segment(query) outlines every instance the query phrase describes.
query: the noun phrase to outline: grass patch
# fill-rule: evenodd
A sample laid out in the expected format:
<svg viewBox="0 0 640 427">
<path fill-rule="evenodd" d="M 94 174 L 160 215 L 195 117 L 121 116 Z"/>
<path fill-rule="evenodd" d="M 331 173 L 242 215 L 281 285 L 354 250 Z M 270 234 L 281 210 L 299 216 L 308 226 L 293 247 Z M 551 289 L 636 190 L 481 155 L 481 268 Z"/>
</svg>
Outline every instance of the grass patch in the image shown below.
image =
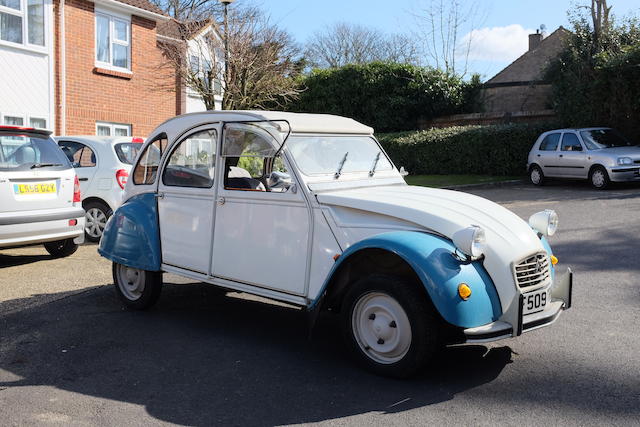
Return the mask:
<svg viewBox="0 0 640 427">
<path fill-rule="evenodd" d="M 445 187 L 457 185 L 482 184 L 508 181 L 522 179 L 522 176 L 499 176 L 477 175 L 410 175 L 405 178 L 408 184 L 412 185 L 430 187 Z"/>
</svg>

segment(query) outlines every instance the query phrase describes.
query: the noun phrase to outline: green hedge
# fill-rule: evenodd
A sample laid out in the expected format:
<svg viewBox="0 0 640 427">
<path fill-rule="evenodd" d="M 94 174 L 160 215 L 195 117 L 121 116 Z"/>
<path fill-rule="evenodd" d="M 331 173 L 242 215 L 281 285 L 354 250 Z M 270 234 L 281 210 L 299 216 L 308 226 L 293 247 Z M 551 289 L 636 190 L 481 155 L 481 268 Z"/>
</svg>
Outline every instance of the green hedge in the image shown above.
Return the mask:
<svg viewBox="0 0 640 427">
<path fill-rule="evenodd" d="M 474 174 L 504 176 L 509 175 L 525 175 L 528 152 L 537 138 L 542 132 L 559 127 L 556 123 L 541 123 L 539 124 L 514 124 L 483 126 L 470 126 L 439 129 L 435 128 L 429 130 L 376 135 L 398 168 L 404 166 L 412 175 L 425 174 Z"/>
<path fill-rule="evenodd" d="M 336 114 L 352 118 L 373 127 L 376 131 L 386 132 L 417 129 L 418 119 L 428 119 L 445 115 L 467 112 L 472 110 L 480 87 L 479 77 L 475 76 L 468 82 L 435 69 L 404 64 L 374 62 L 364 65 L 349 65 L 338 68 L 313 70 L 311 73 L 300 78 L 300 86 L 304 89 L 299 98 L 286 106 L 288 111 L 299 112 Z"/>
</svg>

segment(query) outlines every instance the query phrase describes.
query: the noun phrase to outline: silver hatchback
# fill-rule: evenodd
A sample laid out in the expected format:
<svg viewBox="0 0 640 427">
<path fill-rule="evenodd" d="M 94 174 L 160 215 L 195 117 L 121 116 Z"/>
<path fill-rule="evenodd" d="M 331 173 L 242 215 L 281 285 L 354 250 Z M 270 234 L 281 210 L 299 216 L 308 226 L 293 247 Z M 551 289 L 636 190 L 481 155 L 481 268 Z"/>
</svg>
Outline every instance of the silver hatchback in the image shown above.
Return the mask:
<svg viewBox="0 0 640 427">
<path fill-rule="evenodd" d="M 605 189 L 611 182 L 640 181 L 640 147 L 630 142 L 617 131 L 610 128 L 583 128 L 581 129 L 564 129 L 548 131 L 540 135 L 529 154 L 527 166 L 531 182 L 535 185 L 542 185 L 546 178 L 588 179 L 596 189 Z"/>
</svg>

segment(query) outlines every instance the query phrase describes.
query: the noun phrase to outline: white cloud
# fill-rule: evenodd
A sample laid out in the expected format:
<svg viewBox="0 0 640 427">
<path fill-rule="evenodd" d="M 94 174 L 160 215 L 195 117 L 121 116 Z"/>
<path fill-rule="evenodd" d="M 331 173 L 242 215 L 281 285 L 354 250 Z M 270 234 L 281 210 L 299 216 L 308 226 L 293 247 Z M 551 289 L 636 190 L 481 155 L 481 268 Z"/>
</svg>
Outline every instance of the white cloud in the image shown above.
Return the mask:
<svg viewBox="0 0 640 427">
<path fill-rule="evenodd" d="M 528 35 L 536 30 L 526 29 L 517 23 L 503 27 L 487 27 L 471 31 L 464 36 L 462 42 L 465 48 L 471 39 L 469 59 L 476 61 L 497 61 L 512 62 L 528 50 Z"/>
</svg>

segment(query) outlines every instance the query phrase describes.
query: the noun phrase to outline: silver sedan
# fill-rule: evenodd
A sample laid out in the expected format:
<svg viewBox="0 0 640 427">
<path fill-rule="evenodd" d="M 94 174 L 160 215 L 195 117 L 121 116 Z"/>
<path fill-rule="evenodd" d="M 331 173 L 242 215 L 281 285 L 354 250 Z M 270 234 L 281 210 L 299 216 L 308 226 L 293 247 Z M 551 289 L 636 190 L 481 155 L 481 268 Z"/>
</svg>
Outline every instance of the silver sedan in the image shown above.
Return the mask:
<svg viewBox="0 0 640 427">
<path fill-rule="evenodd" d="M 588 179 L 595 188 L 600 189 L 606 188 L 610 182 L 640 181 L 640 147 L 631 143 L 615 130 L 610 128 L 584 128 L 580 129 L 562 129 L 545 132 L 539 137 L 529 153 L 527 166 L 531 182 L 535 185 L 542 185 L 546 178 Z"/>
</svg>

